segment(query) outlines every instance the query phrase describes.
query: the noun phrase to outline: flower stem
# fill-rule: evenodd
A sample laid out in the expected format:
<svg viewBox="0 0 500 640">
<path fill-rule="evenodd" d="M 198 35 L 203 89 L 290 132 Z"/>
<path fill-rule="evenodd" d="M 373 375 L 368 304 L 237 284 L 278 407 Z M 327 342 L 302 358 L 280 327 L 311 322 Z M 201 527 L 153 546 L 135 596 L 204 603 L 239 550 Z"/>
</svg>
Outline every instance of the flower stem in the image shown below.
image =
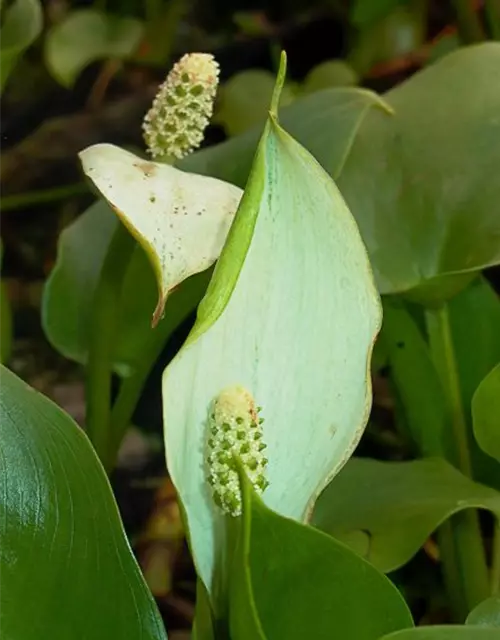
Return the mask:
<svg viewBox="0 0 500 640">
<path fill-rule="evenodd" d="M 111 410 L 110 421 L 110 431 L 105 460 L 102 461 L 107 472 L 111 471 L 115 463 L 121 443 L 132 420 L 132 416 L 147 378 L 155 362 L 159 356 L 166 341 L 165 333 L 155 328 L 151 333 L 141 356 L 140 361 L 132 374 L 122 381 L 119 392 Z"/>
<path fill-rule="evenodd" d="M 486 40 L 483 31 L 480 20 L 471 0 L 453 0 L 454 7 L 460 36 L 464 44 L 470 44 Z"/>
<path fill-rule="evenodd" d="M 442 545 L 444 577 L 460 575 L 460 584 L 454 584 L 447 580 L 447 586 L 455 617 L 463 619 L 472 608 L 489 595 L 489 581 L 485 553 L 477 511 L 473 510 L 466 510 L 452 517 L 450 521 L 451 527 L 441 528 L 440 541 Z M 455 464 L 465 475 L 472 477 L 472 472 L 467 435 L 467 423 L 463 409 L 456 360 L 449 319 L 448 308 L 445 304 L 437 308 L 428 309 L 425 315 L 431 350 L 436 368 L 441 380 L 448 407 L 450 425 L 455 447 Z M 456 610 L 459 602 L 461 610 Z"/>
<path fill-rule="evenodd" d="M 486 0 L 485 7 L 485 11 L 490 33 L 491 37 L 495 40 L 500 40 L 500 4 L 499 0 Z"/>
<path fill-rule="evenodd" d="M 87 433 L 96 451 L 107 470 L 112 438 L 110 418 L 111 404 L 111 391 L 112 361 L 117 329 L 118 313 L 123 281 L 135 244 L 134 240 L 120 221 L 111 239 L 102 267 L 99 281 L 95 293 L 91 311 L 89 349 L 87 373 L 86 404 L 86 419 Z"/>
<path fill-rule="evenodd" d="M 15 194 L 2 197 L 0 200 L 0 208 L 2 212 L 11 211 L 57 201 L 86 193 L 89 193 L 88 187 L 83 183 L 77 183 L 71 185 L 41 190 L 30 191 L 26 193 Z"/>
</svg>

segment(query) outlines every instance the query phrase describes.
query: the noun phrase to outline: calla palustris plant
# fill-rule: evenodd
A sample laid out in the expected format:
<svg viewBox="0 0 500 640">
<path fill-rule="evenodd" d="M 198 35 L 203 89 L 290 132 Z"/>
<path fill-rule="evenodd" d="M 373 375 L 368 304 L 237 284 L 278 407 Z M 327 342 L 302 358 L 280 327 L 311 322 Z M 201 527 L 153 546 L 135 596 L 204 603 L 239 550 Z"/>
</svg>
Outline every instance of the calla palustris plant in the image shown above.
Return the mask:
<svg viewBox="0 0 500 640">
<path fill-rule="evenodd" d="M 165 372 L 163 381 L 164 423 L 168 469 L 182 505 L 197 572 L 214 601 L 223 589 L 219 575 L 226 547 L 226 521 L 241 514 L 241 495 L 233 457 L 237 456 L 253 486 L 270 509 L 299 521 L 307 521 L 318 494 L 349 458 L 365 427 L 371 404 L 369 368 L 372 347 L 381 323 L 381 308 L 367 255 L 355 222 L 334 183 L 313 157 L 278 125 L 277 107 L 285 71 L 282 65 L 270 113 L 242 200 L 240 189 L 221 181 L 187 173 L 165 164 L 148 162 L 111 145 L 94 145 L 80 154 L 84 170 L 148 253 L 159 279 L 160 299 L 154 317 L 158 318 L 169 290 L 192 273 L 203 270 L 221 255 L 189 338 Z"/>
</svg>

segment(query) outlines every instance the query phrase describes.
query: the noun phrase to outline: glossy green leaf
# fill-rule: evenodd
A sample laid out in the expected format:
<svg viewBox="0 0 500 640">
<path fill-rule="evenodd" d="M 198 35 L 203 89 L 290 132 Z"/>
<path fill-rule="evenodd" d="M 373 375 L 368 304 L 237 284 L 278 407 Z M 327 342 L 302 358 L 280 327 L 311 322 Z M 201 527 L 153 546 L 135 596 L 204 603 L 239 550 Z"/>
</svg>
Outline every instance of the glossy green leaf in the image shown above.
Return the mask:
<svg viewBox="0 0 500 640">
<path fill-rule="evenodd" d="M 500 218 L 496 214 L 496 204 L 500 199 L 500 183 L 494 179 L 500 168 L 500 128 L 497 121 L 500 108 L 500 43 L 489 43 L 460 49 L 416 74 L 383 96 L 385 108 L 360 108 L 359 99 L 376 106 L 376 96 L 354 89 L 326 90 L 296 101 L 282 112 L 282 121 L 287 130 L 314 155 L 327 171 L 336 178 L 340 189 L 358 223 L 373 265 L 379 289 L 383 293 L 411 292 L 422 301 L 433 301 L 451 296 L 465 286 L 477 271 L 500 262 Z M 249 134 L 193 155 L 185 164 L 190 170 L 205 172 L 241 185 L 245 182 L 256 143 L 256 134 Z M 343 96 L 344 110 L 338 107 Z"/>
<path fill-rule="evenodd" d="M 474 625 L 484 627 L 492 627 L 500 628 L 500 595 L 495 595 L 485 600 L 475 607 L 469 614 L 466 621 L 466 625 Z"/>
<path fill-rule="evenodd" d="M 11 372 L 2 366 L 0 392 L 0 496 L 0 567 L 2 586 L 0 597 L 2 637 L 26 640 L 37 640 L 47 636 L 54 640 L 77 638 L 136 640 L 163 640 L 166 635 L 157 609 L 128 544 L 107 477 L 85 434 L 60 408 L 29 387 Z"/>
<path fill-rule="evenodd" d="M 298 640 L 309 638 L 329 640 L 333 638 L 355 638 L 359 640 L 376 640 L 384 633 L 412 626 L 411 614 L 401 595 L 392 583 L 368 563 L 337 541 L 312 528 L 283 517 L 265 507 L 246 481 L 244 485 L 244 510 L 239 542 L 242 549 L 236 552 L 233 569 L 236 577 L 248 573 L 250 595 L 253 599 L 256 614 L 264 634 L 248 633 L 248 624 L 231 625 L 231 637 L 235 640 L 251 640 L 255 638 Z M 248 596 L 245 600 L 238 598 L 242 590 L 240 580 L 235 580 L 230 585 L 230 615 L 239 623 L 249 610 Z"/>
<path fill-rule="evenodd" d="M 88 361 L 89 331 L 93 300 L 102 266 L 112 235 L 120 222 L 104 201 L 98 201 L 61 233 L 59 241 L 57 260 L 44 289 L 42 309 L 42 322 L 45 333 L 54 347 L 66 357 L 84 364 Z M 210 274 L 203 273 L 186 281 L 169 297 L 165 317 L 153 332 L 151 328 L 151 311 L 154 307 L 157 296 L 157 288 L 153 271 L 142 248 L 137 244 L 125 276 L 121 298 L 118 329 L 115 343 L 114 370 L 122 376 L 130 375 L 141 361 L 148 344 L 153 339 L 158 340 L 159 345 L 164 344 L 174 329 L 195 309 L 205 290 Z"/>
<path fill-rule="evenodd" d="M 406 462 L 384 462 L 368 459 L 355 458 L 349 461 L 346 466 L 324 491 L 318 500 L 313 514 L 312 523 L 319 528 L 344 542 L 382 571 L 387 572 L 394 570 L 408 562 L 437 527 L 453 514 L 467 508 L 480 508 L 489 510 L 500 518 L 500 493 L 490 488 L 471 481 L 442 459 L 429 459 Z M 368 536 L 368 540 L 364 539 L 361 532 Z"/>
<path fill-rule="evenodd" d="M 220 550 L 224 548 L 222 516 L 213 503 L 205 476 L 204 459 L 208 413 L 212 402 L 225 387 L 236 384 L 245 386 L 263 409 L 264 439 L 267 444 L 269 487 L 263 496 L 266 504 L 286 516 L 302 520 L 308 516 L 318 493 L 349 457 L 364 428 L 371 403 L 369 369 L 372 346 L 381 322 L 381 309 L 366 254 L 356 226 L 334 183 L 307 151 L 291 138 L 271 115 L 260 143 L 249 182 L 205 298 L 199 306 L 197 322 L 185 345 L 166 369 L 163 380 L 164 425 L 168 468 L 185 510 L 194 558 L 200 578 L 212 590 Z"/>
<path fill-rule="evenodd" d="M 67 87 L 71 87 L 85 67 L 92 62 L 102 59 L 123 59 L 131 57 L 139 45 L 144 32 L 144 24 L 137 19 L 104 13 L 93 9 L 72 10 L 61 22 L 54 25 L 47 33 L 45 44 L 45 56 L 47 67 L 58 82 Z"/>
<path fill-rule="evenodd" d="M 0 363 L 7 362 L 10 356 L 12 345 L 12 313 L 10 304 L 4 284 L 1 280 L 0 283 Z M 2 261 L 3 249 L 2 244 L 0 240 L 0 266 Z"/>
<path fill-rule="evenodd" d="M 239 73 L 230 78 L 219 90 L 216 117 L 217 122 L 223 125 L 228 135 L 232 136 L 242 133 L 256 124 L 262 124 L 267 120 L 269 106 L 275 83 L 275 76 L 269 71 L 257 69 L 250 69 Z M 285 85 L 281 95 L 280 104 L 284 106 L 292 103 L 295 97 L 291 88 Z"/>
<path fill-rule="evenodd" d="M 417 324 L 406 307 L 400 302 L 384 299 L 384 321 L 381 335 L 381 339 L 387 351 L 391 378 L 398 396 L 401 402 L 405 420 L 413 440 L 422 455 L 432 455 L 445 450 L 443 441 L 447 422 L 447 411 L 443 395 L 442 386 L 432 360 L 428 345 Z"/>
<path fill-rule="evenodd" d="M 232 185 L 212 178 L 186 173 L 168 165 L 146 161 L 131 153 L 109 144 L 96 144 L 79 153 L 83 169 L 133 235 L 143 247 L 154 269 L 158 283 L 159 295 L 153 318 L 154 326 L 162 316 L 169 292 L 190 276 L 205 270 L 218 258 L 241 197 L 241 191 Z"/>
<path fill-rule="evenodd" d="M 4 11 L 2 23 L 0 30 L 0 92 L 4 87 L 9 75 L 21 53 L 31 45 L 41 32 L 43 24 L 42 8 L 39 0 L 14 0 Z"/>
<path fill-rule="evenodd" d="M 498 640 L 498 630 L 490 629 L 479 627 L 452 625 L 435 625 L 437 626 L 421 627 L 404 630 L 384 636 L 379 640 Z"/>
<path fill-rule="evenodd" d="M 500 363 L 483 379 L 472 399 L 473 430 L 477 441 L 484 452 L 500 461 Z"/>
</svg>

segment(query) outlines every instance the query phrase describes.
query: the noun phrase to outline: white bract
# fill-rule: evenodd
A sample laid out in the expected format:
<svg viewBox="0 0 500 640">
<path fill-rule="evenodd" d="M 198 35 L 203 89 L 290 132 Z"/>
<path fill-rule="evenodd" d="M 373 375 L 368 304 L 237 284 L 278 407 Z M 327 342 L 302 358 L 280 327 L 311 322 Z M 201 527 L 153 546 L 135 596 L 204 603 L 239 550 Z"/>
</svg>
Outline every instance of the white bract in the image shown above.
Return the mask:
<svg viewBox="0 0 500 640">
<path fill-rule="evenodd" d="M 317 496 L 351 455 L 366 425 L 371 405 L 370 361 L 373 344 L 381 323 L 381 307 L 364 245 L 355 222 L 333 180 L 304 148 L 288 135 L 271 115 L 260 143 L 243 198 L 206 295 L 198 309 L 197 321 L 185 345 L 166 369 L 163 379 L 164 424 L 168 469 L 186 514 L 191 548 L 198 572 L 217 609 L 224 564 L 226 521 L 228 517 L 215 504 L 206 470 L 206 437 L 211 424 L 211 408 L 224 389 L 240 384 L 263 410 L 262 438 L 266 445 L 265 489 L 261 496 L 268 507 L 287 517 L 307 521 Z"/>
<path fill-rule="evenodd" d="M 118 147 L 108 144 L 96 144 L 79 153 L 84 172 L 89 177 L 123 222 L 145 249 L 155 270 L 159 284 L 159 299 L 153 318 L 153 325 L 161 318 L 168 292 L 188 277 L 204 270 L 213 264 L 219 255 L 234 217 L 242 192 L 239 188 L 217 179 L 184 172 L 169 165 L 148 161 Z"/>
</svg>

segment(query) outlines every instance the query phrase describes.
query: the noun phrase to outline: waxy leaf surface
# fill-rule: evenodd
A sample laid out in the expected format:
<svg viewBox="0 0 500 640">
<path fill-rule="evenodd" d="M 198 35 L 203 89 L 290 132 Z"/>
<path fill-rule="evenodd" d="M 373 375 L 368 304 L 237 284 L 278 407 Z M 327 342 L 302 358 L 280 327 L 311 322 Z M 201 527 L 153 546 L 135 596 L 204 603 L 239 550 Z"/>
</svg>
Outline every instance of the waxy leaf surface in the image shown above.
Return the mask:
<svg viewBox="0 0 500 640">
<path fill-rule="evenodd" d="M 2 637 L 26 640 L 78 638 L 136 640 L 166 640 L 166 635 L 158 612 L 127 541 L 107 477 L 89 441 L 81 429 L 56 405 L 29 387 L 2 365 L 0 391 L 0 600 Z"/>
</svg>

